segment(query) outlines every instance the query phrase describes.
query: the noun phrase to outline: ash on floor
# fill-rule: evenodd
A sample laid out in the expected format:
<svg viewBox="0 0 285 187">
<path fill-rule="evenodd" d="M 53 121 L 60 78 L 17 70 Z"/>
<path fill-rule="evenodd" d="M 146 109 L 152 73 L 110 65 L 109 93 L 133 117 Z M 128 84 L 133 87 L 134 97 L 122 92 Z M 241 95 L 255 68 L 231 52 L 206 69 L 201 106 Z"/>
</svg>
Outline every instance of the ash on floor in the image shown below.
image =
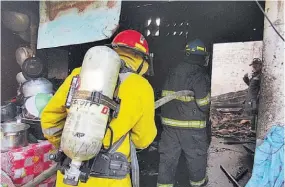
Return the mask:
<svg viewBox="0 0 285 187">
<path fill-rule="evenodd" d="M 207 187 L 229 187 L 233 186 L 233 185 L 222 171 L 219 166 L 221 165 L 230 173 L 235 177 L 239 171 L 247 168 L 250 171 L 239 181 L 238 181 L 241 186 L 245 186 L 251 175 L 253 161 L 253 157 L 248 154 L 241 144 L 237 145 L 226 145 L 222 143 L 224 139 L 220 138 L 213 137 L 211 145 L 209 149 L 208 166 L 208 172 L 209 182 Z M 150 148 L 139 153 L 138 154 L 140 165 L 140 179 L 141 187 L 156 187 L 157 180 L 159 159 L 159 155 L 157 151 L 157 144 L 153 144 Z M 182 155 L 180 158 L 178 167 L 176 173 L 176 182 L 175 187 L 190 187 L 188 177 L 188 173 L 185 162 L 185 159 Z"/>
</svg>

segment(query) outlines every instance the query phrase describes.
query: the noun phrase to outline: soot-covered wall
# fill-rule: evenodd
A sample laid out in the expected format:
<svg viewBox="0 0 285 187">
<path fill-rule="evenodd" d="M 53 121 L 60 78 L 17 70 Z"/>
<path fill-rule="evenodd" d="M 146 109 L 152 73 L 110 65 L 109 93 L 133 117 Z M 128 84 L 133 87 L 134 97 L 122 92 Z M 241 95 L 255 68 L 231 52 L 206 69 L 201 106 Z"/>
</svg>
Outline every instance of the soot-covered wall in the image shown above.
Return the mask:
<svg viewBox="0 0 285 187">
<path fill-rule="evenodd" d="M 12 98 L 12 97 L 16 96 L 18 84 L 16 80 L 16 76 L 21 70 L 20 66 L 16 62 L 15 52 L 18 47 L 24 46 L 28 46 L 29 44 L 23 40 L 18 36 L 4 26 L 1 20 L 1 105 L 5 101 Z M 38 5 L 34 2 L 24 2 L 26 1 L 19 2 L 15 2 L 7 1 L 5 2 L 1 2 L 1 14 L 5 10 L 15 10 L 19 11 L 24 10 L 36 11 Z"/>
<path fill-rule="evenodd" d="M 205 42 L 208 46 L 208 50 L 211 51 L 212 43 L 230 42 L 251 41 L 262 40 L 263 36 L 263 15 L 254 2 L 236 2 L 232 1 L 212 2 L 205 1 L 199 2 L 189 1 L 191 2 L 161 2 L 157 1 L 153 2 L 141 1 L 122 1 L 122 7 L 119 28 L 117 32 L 127 29 L 134 29 L 143 33 L 146 37 L 150 47 L 150 51 L 154 53 L 154 64 L 155 76 L 148 78 L 157 93 L 160 91 L 164 80 L 169 69 L 176 65 L 183 58 L 183 50 L 186 42 L 192 39 L 199 38 Z M 2 26 L 2 39 L 1 43 L 2 57 L 2 74 L 1 79 L 2 95 L 1 100 L 6 99 L 12 96 L 17 86 L 15 78 L 16 74 L 19 70 L 15 62 L 14 52 L 20 41 L 11 32 L 5 31 Z M 69 51 L 69 68 L 70 70 L 81 65 L 84 55 L 89 48 L 96 45 L 103 45 L 111 42 L 112 38 L 107 40 L 85 44 L 69 46 L 63 48 Z M 33 3 L 32 11 L 38 12 L 38 4 Z M 23 7 L 23 3 L 18 2 L 14 2 L 12 6 L 18 6 Z M 157 17 L 160 19 L 160 23 L 159 28 L 155 25 Z M 13 71 L 8 76 L 4 76 L 6 71 Z M 153 22 L 147 27 L 149 18 Z M 31 8 L 31 2 L 24 2 L 30 5 L 26 8 Z M 159 36 L 154 36 L 157 32 L 159 29 Z M 5 87 L 6 92 L 2 92 Z M 264 2 L 261 3 L 264 8 Z M 211 72 L 209 67 L 209 73 Z"/>
<path fill-rule="evenodd" d="M 123 2 L 121 15 L 121 19 L 119 31 L 126 29 L 133 29 L 141 31 L 145 35 L 150 47 L 150 51 L 154 53 L 154 66 L 155 76 L 149 79 L 156 92 L 159 92 L 169 69 L 175 66 L 182 58 L 184 54 L 184 48 L 187 41 L 198 38 L 204 41 L 208 46 L 208 50 L 211 51 L 213 43 L 252 41 L 262 40 L 263 36 L 263 25 L 264 17 L 262 13 L 254 2 L 236 2 L 232 1 L 212 2 L 206 1 L 196 2 L 192 1 L 186 2 L 147 2 Z M 156 21 L 159 17 L 160 23 L 158 28 Z M 152 36 L 157 34 L 159 29 L 159 36 Z M 209 67 L 209 73 L 211 73 L 211 67 Z M 264 2 L 260 3 L 264 6 Z M 149 22 L 151 18 L 151 25 Z"/>
<path fill-rule="evenodd" d="M 252 41 L 262 40 L 263 36 L 263 23 L 264 19 L 262 13 L 254 2 L 246 2 L 222 1 L 210 2 L 206 1 L 198 2 L 193 1 L 187 2 L 161 2 L 157 1 L 153 2 L 141 1 L 123 1 L 122 5 L 119 29 L 114 35 L 123 30 L 130 29 L 134 29 L 140 31 L 145 35 L 150 47 L 150 51 L 154 53 L 154 64 L 155 76 L 147 78 L 153 86 L 156 92 L 159 92 L 169 69 L 173 67 L 183 58 L 184 52 L 184 47 L 187 41 L 197 38 L 199 38 L 206 43 L 211 53 L 213 43 Z M 87 44 L 70 46 L 71 55 L 70 58 L 70 70 L 81 65 L 84 55 L 89 48 L 95 45 L 101 45 L 112 42 L 112 39 Z M 155 26 L 157 17 L 160 19 L 159 27 Z M 159 29 L 159 36 L 154 36 L 157 32 Z M 150 19 L 152 20 L 150 25 L 147 26 Z M 209 66 L 209 73 L 211 73 L 211 66 Z M 264 2 L 260 3 L 264 6 Z"/>
</svg>

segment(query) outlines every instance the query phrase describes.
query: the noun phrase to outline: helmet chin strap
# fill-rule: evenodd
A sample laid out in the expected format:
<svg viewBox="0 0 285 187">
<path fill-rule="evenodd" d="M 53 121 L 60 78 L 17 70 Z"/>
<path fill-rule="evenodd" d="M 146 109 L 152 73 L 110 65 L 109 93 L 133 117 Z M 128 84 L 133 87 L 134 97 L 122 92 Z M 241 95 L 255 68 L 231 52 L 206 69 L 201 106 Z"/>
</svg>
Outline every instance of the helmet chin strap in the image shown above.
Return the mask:
<svg viewBox="0 0 285 187">
<path fill-rule="evenodd" d="M 140 73 L 143 67 L 143 66 L 145 59 L 143 57 L 143 60 L 139 67 L 138 68 L 136 72 L 138 75 Z"/>
</svg>

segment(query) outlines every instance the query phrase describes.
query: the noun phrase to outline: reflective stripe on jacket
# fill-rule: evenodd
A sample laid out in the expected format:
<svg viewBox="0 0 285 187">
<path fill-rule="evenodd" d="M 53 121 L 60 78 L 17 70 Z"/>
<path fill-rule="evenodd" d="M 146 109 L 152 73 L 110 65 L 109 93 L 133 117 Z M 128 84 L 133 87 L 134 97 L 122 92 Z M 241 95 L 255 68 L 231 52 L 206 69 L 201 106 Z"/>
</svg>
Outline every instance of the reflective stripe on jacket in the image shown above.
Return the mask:
<svg viewBox="0 0 285 187">
<path fill-rule="evenodd" d="M 206 126 L 206 121 L 182 121 L 166 118 L 162 117 L 161 120 L 162 120 L 162 124 L 174 127 L 191 128 L 205 128 Z"/>
<path fill-rule="evenodd" d="M 162 106 L 161 109 L 161 116 L 165 118 L 184 122 L 187 121 L 194 121 L 194 125 L 198 121 L 207 121 L 209 117 L 210 101 L 210 78 L 206 71 L 206 69 L 202 66 L 203 62 L 200 62 L 201 66 L 196 62 L 182 62 L 178 64 L 175 68 L 171 69 L 165 81 L 162 91 L 162 96 L 165 96 L 174 92 L 185 90 L 191 90 L 195 93 L 194 97 L 185 96 L 183 97 L 179 97 Z M 188 124 L 185 126 L 189 126 Z"/>
<path fill-rule="evenodd" d="M 186 102 L 194 101 L 195 98 L 190 96 L 180 96 L 182 97 L 177 97 L 176 99 L 181 101 Z M 162 90 L 162 95 L 163 97 L 166 96 L 170 95 L 176 92 L 172 91 L 166 90 Z"/>
<path fill-rule="evenodd" d="M 200 106 L 204 106 L 209 104 L 210 102 L 210 93 L 207 93 L 209 94 L 205 97 L 200 99 L 196 99 L 196 103 Z M 184 102 L 188 102 L 195 101 L 195 97 L 187 96 L 179 96 L 181 97 L 177 97 L 176 100 L 179 100 Z M 163 90 L 162 91 L 162 95 L 163 97 L 175 93 L 175 91 Z"/>
</svg>

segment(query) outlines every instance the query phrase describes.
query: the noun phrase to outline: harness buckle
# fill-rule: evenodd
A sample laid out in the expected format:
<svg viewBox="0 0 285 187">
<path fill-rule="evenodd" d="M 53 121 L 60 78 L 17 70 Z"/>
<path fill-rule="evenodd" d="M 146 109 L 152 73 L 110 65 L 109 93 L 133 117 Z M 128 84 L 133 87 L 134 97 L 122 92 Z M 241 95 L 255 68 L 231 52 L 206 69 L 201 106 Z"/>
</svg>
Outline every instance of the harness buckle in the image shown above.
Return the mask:
<svg viewBox="0 0 285 187">
<path fill-rule="evenodd" d="M 91 92 L 91 94 L 90 99 L 93 104 L 100 105 L 101 103 L 102 93 L 98 92 L 94 91 L 96 92 Z"/>
</svg>

